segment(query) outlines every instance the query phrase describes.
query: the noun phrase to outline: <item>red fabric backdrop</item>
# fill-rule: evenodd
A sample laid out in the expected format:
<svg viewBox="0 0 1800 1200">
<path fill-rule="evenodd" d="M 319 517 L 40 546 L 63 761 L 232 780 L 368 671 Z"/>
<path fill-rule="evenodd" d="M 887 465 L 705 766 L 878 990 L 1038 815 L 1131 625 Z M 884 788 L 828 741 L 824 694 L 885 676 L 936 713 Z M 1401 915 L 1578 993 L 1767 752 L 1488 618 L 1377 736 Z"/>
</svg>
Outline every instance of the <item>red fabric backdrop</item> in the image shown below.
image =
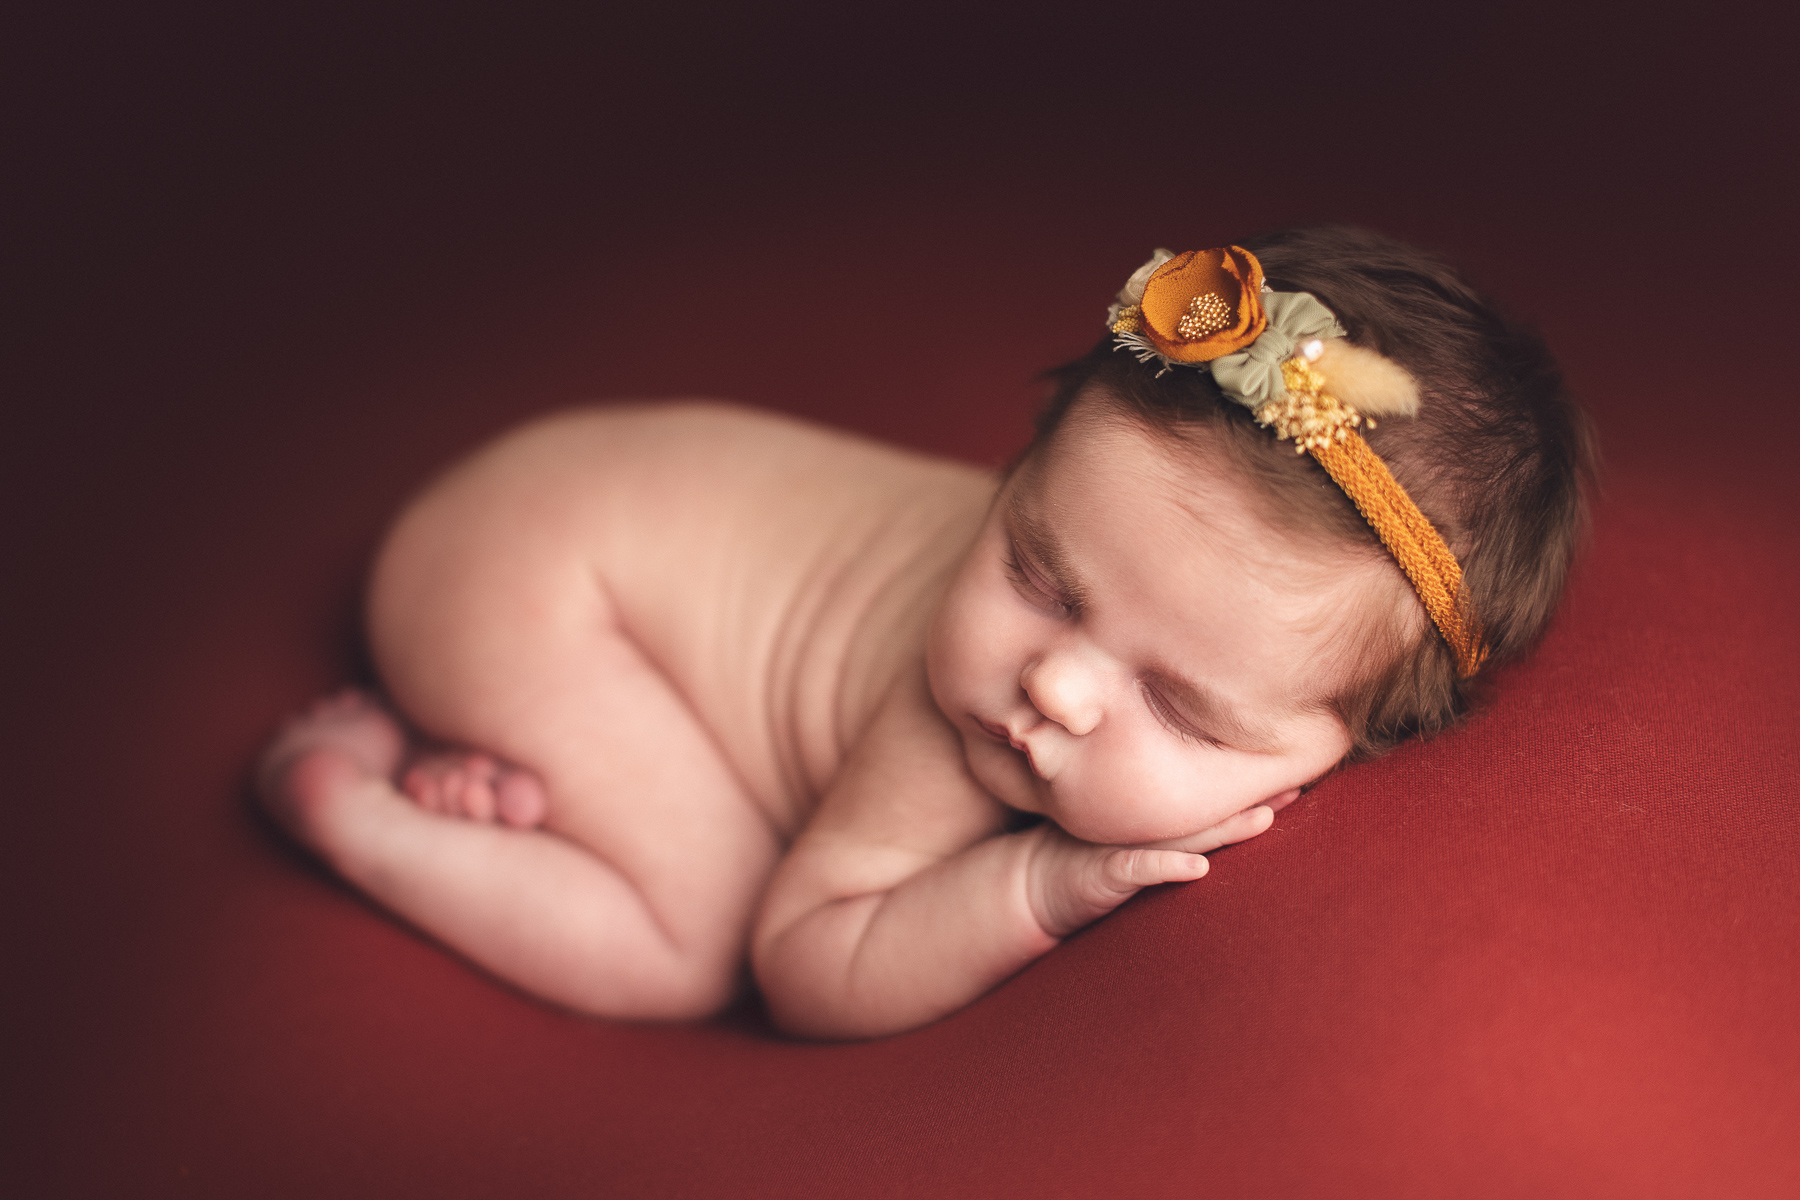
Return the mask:
<svg viewBox="0 0 1800 1200">
<path fill-rule="evenodd" d="M 1283 7 L 1281 13 L 921 11 L 875 20 L 823 8 L 685 9 L 671 17 L 410 15 L 394 7 L 198 7 L 39 14 L 11 42 L 15 347 L 4 434 L 5 646 L 9 687 L 1 1191 L 15 1196 L 1789 1196 L 1800 1193 L 1800 883 L 1796 487 L 1789 437 L 1793 155 L 1779 144 L 1784 39 L 1747 11 L 1715 10 L 1702 29 L 1524 9 L 1370 17 Z M 272 837 L 245 804 L 246 766 L 279 716 L 362 669 L 353 630 L 358 573 L 388 514 L 435 466 L 528 414 L 595 397 L 725 394 L 973 460 L 997 463 L 1021 443 L 1039 370 L 1088 346 L 1107 295 L 1154 244 L 1195 246 L 1317 218 L 1356 221 L 1444 250 L 1548 333 L 1599 421 L 1610 465 L 1592 548 L 1543 652 L 1504 674 L 1493 706 L 1463 731 L 1328 781 L 1193 886 L 1149 892 L 968 1009 L 926 1030 L 868 1045 L 802 1046 L 772 1036 L 753 1005 L 709 1025 L 652 1028 L 576 1019 L 520 998 L 384 918 Z"/>
</svg>

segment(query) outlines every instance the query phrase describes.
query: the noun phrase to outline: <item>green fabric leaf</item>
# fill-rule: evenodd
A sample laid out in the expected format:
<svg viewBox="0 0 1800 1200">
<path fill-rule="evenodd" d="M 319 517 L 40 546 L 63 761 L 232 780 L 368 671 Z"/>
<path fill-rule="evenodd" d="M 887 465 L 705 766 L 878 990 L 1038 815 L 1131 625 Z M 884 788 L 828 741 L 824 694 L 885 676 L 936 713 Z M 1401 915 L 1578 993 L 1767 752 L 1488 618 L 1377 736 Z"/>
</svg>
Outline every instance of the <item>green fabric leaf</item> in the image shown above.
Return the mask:
<svg viewBox="0 0 1800 1200">
<path fill-rule="evenodd" d="M 1265 402 L 1286 398 L 1287 392 L 1280 367 L 1281 363 L 1295 356 L 1301 344 L 1315 338 L 1343 337 L 1346 333 L 1333 314 L 1310 293 L 1263 293 L 1262 298 L 1268 326 L 1255 342 L 1242 351 L 1221 357 L 1207 364 L 1224 394 L 1254 412 Z"/>
</svg>

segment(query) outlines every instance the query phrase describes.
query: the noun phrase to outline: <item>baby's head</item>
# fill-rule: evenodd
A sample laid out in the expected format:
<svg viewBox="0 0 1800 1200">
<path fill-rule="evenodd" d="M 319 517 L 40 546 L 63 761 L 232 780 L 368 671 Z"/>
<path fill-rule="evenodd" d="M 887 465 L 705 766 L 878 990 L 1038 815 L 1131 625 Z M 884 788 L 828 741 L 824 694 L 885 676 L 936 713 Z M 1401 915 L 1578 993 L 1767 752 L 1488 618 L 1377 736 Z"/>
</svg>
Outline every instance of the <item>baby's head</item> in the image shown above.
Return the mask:
<svg viewBox="0 0 1800 1200">
<path fill-rule="evenodd" d="M 1257 803 L 1283 803 L 1338 762 L 1377 756 L 1407 737 L 1437 733 L 1463 717 L 1485 669 L 1523 653 L 1540 637 L 1558 602 L 1585 514 L 1582 489 L 1593 459 L 1586 427 L 1542 342 L 1501 317 L 1448 267 L 1414 249 L 1358 230 L 1296 230 L 1246 242 L 1275 293 L 1309 293 L 1331 311 L 1351 343 L 1377 352 L 1409 373 L 1419 389 L 1417 416 L 1382 420 L 1363 435 L 1462 566 L 1462 606 L 1488 651 L 1482 672 L 1452 650 L 1411 581 L 1333 476 L 1224 395 L 1212 371 L 1139 360 L 1106 336 L 1090 354 L 1052 373 L 1057 385 L 1033 442 L 1009 476 L 931 631 L 932 691 L 962 734 L 971 771 L 996 796 L 1095 842 L 1148 842 L 1195 832 Z"/>
</svg>

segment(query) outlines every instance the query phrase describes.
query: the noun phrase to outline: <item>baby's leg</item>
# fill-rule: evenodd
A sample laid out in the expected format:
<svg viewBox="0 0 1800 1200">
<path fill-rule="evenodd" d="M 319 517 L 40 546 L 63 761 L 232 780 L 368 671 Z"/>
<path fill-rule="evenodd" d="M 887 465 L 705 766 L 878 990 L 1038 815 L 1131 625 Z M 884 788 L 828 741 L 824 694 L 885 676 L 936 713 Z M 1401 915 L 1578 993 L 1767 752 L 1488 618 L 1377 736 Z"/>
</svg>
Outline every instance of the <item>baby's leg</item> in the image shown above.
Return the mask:
<svg viewBox="0 0 1800 1200">
<path fill-rule="evenodd" d="M 466 732 L 463 740 L 505 746 L 509 759 L 530 764 L 551 797 L 544 829 L 522 829 L 429 811 L 399 792 L 393 781 L 404 752 L 404 741 L 393 719 L 368 698 L 352 692 L 323 702 L 285 729 L 265 758 L 263 794 L 279 821 L 348 879 L 392 910 L 502 977 L 547 999 L 598 1015 L 658 1018 L 705 1016 L 727 1002 L 736 986 L 751 913 L 780 847 L 766 821 L 745 801 L 702 737 L 679 737 L 692 718 L 656 672 L 625 645 L 570 660 L 558 679 L 541 679 L 534 710 L 519 714 L 520 727 Z M 614 694 L 595 703 L 593 693 L 607 685 Z"/>
<path fill-rule="evenodd" d="M 367 705 L 302 725 L 271 753 L 264 792 L 277 816 L 348 879 L 387 907 L 493 972 L 540 996 L 582 1011 L 620 1017 L 685 1018 L 717 1011 L 738 987 L 753 910 L 781 850 L 781 839 L 670 681 L 620 627 L 594 564 L 572 549 L 582 538 L 558 525 L 574 504 L 543 504 L 521 512 L 506 481 L 476 473 L 427 495 L 397 527 L 377 565 L 370 603 L 370 640 L 391 696 L 411 720 L 431 735 L 513 764 L 542 783 L 543 824 L 530 829 L 443 815 L 406 799 L 392 782 L 401 757 L 388 717 Z"/>
<path fill-rule="evenodd" d="M 403 758 L 405 740 L 395 720 L 369 697 L 349 691 L 319 702 L 286 726 L 265 755 L 260 783 L 266 806 L 286 829 L 374 898 L 504 978 L 547 999 L 599 1015 L 658 1018 L 703 1017 L 730 998 L 741 952 L 735 937 L 700 936 L 678 946 L 631 882 L 579 844 L 547 832 L 489 824 L 427 811 L 399 792 L 391 781 Z"/>
</svg>

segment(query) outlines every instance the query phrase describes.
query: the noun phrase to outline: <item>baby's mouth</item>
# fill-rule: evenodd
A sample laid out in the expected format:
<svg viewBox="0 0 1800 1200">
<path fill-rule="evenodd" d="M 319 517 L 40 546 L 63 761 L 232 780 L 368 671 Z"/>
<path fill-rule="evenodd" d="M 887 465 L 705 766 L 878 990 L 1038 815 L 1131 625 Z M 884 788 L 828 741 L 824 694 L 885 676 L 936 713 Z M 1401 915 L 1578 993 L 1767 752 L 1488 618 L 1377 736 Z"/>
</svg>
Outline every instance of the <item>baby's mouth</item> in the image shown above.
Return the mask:
<svg viewBox="0 0 1800 1200">
<path fill-rule="evenodd" d="M 1008 744 L 1024 758 L 1028 767 L 1034 775 L 1041 779 L 1045 778 L 1032 756 L 1029 745 L 1021 739 L 1014 736 L 1004 727 L 997 724 L 976 718 L 976 722 L 989 737 L 998 742 Z"/>
</svg>

